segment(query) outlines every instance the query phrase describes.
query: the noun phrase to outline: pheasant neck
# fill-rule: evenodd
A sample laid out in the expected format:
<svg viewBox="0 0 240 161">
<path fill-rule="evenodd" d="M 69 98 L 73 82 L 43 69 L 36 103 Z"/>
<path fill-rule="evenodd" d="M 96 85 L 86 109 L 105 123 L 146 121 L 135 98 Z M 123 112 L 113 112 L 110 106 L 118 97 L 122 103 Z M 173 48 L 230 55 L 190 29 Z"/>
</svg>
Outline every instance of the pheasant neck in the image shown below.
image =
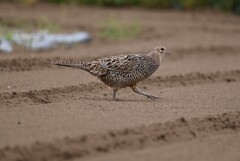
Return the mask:
<svg viewBox="0 0 240 161">
<path fill-rule="evenodd" d="M 149 53 L 149 55 L 159 66 L 161 62 L 164 56 L 165 55 L 160 54 L 157 52 L 153 52 Z"/>
<path fill-rule="evenodd" d="M 160 54 L 159 58 L 160 56 L 159 60 L 160 64 L 162 60 L 164 56 L 164 55 Z"/>
</svg>

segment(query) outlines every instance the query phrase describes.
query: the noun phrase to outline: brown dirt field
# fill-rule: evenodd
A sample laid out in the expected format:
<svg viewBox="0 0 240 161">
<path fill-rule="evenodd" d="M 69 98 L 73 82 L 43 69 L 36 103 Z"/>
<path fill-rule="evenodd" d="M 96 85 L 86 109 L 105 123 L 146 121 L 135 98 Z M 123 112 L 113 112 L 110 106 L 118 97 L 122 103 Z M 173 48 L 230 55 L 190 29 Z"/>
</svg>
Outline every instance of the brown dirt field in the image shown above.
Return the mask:
<svg viewBox="0 0 240 161">
<path fill-rule="evenodd" d="M 72 32 L 78 30 L 89 31 L 93 36 L 93 40 L 90 44 L 76 45 L 70 48 L 61 47 L 52 51 L 34 52 L 20 48 L 10 54 L 0 54 L 0 161 L 62 161 L 66 160 L 77 161 L 120 161 L 124 160 L 155 161 L 161 160 L 168 161 L 178 160 L 183 161 L 189 160 L 222 161 L 239 161 L 240 135 L 240 18 L 229 14 L 206 11 L 202 12 L 155 11 L 131 8 L 121 9 L 109 9 L 85 7 L 63 6 L 55 6 L 47 4 L 42 4 L 30 7 L 0 3 L 0 21 L 5 20 L 21 19 L 33 24 L 37 22 L 44 15 L 61 27 L 60 31 Z M 117 96 L 119 100 L 115 102 L 111 101 L 111 91 L 96 78 L 81 70 L 52 66 L 45 64 L 46 60 L 92 60 L 105 56 L 134 53 L 146 53 L 158 45 L 166 46 L 172 54 L 165 57 L 161 66 L 154 75 L 139 84 L 140 88 L 162 98 L 159 100 L 153 101 L 133 93 L 130 89 L 126 88 L 119 91 Z M 103 21 L 112 15 L 121 22 L 130 23 L 136 20 L 140 22 L 141 32 L 136 38 L 116 41 L 105 40 L 99 34 L 103 26 Z"/>
</svg>

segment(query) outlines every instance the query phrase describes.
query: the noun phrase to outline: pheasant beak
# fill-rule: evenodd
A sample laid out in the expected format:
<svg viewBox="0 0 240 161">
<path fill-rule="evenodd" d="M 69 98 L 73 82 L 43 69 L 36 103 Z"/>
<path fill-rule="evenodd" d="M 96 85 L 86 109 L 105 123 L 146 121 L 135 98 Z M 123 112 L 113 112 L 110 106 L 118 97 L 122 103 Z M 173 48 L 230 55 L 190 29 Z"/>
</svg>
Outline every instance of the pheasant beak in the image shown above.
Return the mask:
<svg viewBox="0 0 240 161">
<path fill-rule="evenodd" d="M 171 54 L 167 49 L 166 54 L 172 55 Z"/>
</svg>

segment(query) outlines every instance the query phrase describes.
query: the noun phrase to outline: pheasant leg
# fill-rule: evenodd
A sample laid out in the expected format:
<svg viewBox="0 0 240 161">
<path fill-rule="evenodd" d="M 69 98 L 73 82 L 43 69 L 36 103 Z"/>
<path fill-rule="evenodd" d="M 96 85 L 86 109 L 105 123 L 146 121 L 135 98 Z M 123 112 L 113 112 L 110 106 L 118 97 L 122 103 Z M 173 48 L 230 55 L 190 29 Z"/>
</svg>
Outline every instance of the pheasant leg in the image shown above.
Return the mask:
<svg viewBox="0 0 240 161">
<path fill-rule="evenodd" d="M 161 99 L 161 98 L 151 95 L 147 93 L 143 92 L 137 87 L 135 86 L 137 85 L 131 87 L 133 91 L 134 92 L 138 94 L 140 94 L 146 96 L 148 98 L 153 99 L 151 100 L 157 99 Z"/>
<path fill-rule="evenodd" d="M 117 100 L 116 99 L 116 93 L 118 90 L 119 89 L 115 88 L 113 90 L 113 101 Z"/>
</svg>

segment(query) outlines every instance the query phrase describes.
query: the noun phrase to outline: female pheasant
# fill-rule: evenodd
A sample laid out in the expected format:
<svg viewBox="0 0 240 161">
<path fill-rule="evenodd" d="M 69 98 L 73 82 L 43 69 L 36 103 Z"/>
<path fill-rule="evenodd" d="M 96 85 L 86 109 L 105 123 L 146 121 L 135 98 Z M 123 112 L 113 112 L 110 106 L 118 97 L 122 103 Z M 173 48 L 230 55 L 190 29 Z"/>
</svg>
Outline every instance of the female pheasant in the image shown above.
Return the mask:
<svg viewBox="0 0 240 161">
<path fill-rule="evenodd" d="M 123 55 L 107 57 L 99 59 L 95 61 L 89 62 L 48 62 L 48 63 L 61 66 L 72 67 L 78 68 L 86 71 L 93 75 L 98 77 L 103 83 L 112 88 L 113 92 L 113 100 L 116 101 L 116 92 L 120 89 L 126 87 L 131 87 L 134 92 L 145 96 L 151 99 L 158 99 L 160 98 L 141 91 L 137 86 L 137 83 L 147 78 L 153 74 L 159 67 L 164 56 L 170 52 L 164 47 L 155 47 L 151 52 L 147 54 L 137 55 L 132 54 L 128 55 Z"/>
</svg>

